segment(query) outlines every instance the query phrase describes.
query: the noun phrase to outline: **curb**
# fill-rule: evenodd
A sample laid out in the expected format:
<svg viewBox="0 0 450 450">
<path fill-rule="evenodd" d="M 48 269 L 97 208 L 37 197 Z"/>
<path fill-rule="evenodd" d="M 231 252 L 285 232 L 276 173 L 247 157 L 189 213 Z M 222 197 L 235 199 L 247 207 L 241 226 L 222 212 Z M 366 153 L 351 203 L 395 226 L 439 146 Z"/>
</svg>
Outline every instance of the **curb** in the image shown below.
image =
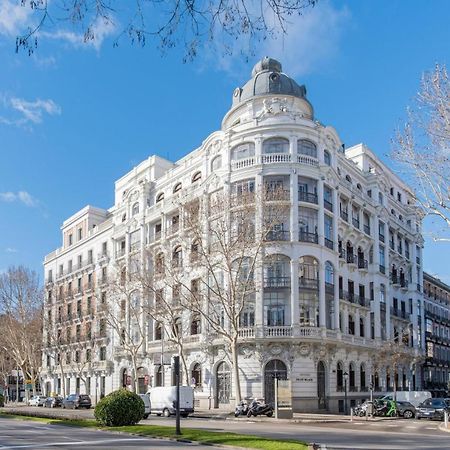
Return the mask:
<svg viewBox="0 0 450 450">
<path fill-rule="evenodd" d="M 445 423 L 443 423 L 439 425 L 439 430 L 440 430 L 444 432 L 450 433 L 450 428 L 446 428 L 445 425 Z"/>
</svg>

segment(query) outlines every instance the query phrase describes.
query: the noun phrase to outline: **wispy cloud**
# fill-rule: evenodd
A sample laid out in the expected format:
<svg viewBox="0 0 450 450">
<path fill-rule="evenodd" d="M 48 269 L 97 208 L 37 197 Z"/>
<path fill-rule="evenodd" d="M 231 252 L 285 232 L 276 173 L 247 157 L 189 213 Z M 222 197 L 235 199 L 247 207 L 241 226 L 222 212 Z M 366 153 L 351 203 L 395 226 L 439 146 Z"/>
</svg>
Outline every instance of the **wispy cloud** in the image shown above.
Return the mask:
<svg viewBox="0 0 450 450">
<path fill-rule="evenodd" d="M 15 248 L 11 247 L 7 247 L 6 249 L 5 247 L 5 252 L 8 253 L 16 253 L 19 251 Z"/>
<path fill-rule="evenodd" d="M 259 59 L 265 55 L 279 60 L 283 65 L 283 71 L 292 76 L 300 76 L 318 71 L 331 64 L 339 54 L 341 37 L 351 18 L 350 10 L 346 7 L 340 8 L 328 1 L 322 0 L 315 7 L 304 11 L 303 15 L 293 15 L 288 17 L 286 27 L 286 34 L 282 31 L 281 27 L 275 16 L 271 18 L 267 17 L 267 25 L 274 30 L 274 37 L 269 37 L 254 45 L 255 60 Z M 216 67 L 231 74 L 241 73 L 236 67 L 242 65 L 242 56 L 246 56 L 253 51 L 246 37 L 234 41 L 231 46 L 232 55 L 216 56 L 221 53 L 221 35 L 213 42 L 214 50 L 206 48 L 204 53 L 209 64 L 213 58 Z"/>
<path fill-rule="evenodd" d="M 38 36 L 62 43 L 66 43 L 74 47 L 82 47 L 93 48 L 98 51 L 101 47 L 105 39 L 107 38 L 116 32 L 117 28 L 116 24 L 111 21 L 106 20 L 100 17 L 93 25 L 90 30 L 90 39 L 85 39 L 84 34 L 65 29 L 58 29 L 50 31 L 41 31 Z"/>
<path fill-rule="evenodd" d="M 12 37 L 16 36 L 25 25 L 28 24 L 30 17 L 33 11 L 28 5 L 22 6 L 20 1 L 14 0 L 0 0 L 0 35 L 12 36 Z"/>
<path fill-rule="evenodd" d="M 51 99 L 37 99 L 33 101 L 29 101 L 22 98 L 5 95 L 0 95 L 0 104 L 2 104 L 5 111 L 0 116 L 0 123 L 11 125 L 21 126 L 31 124 L 38 124 L 42 123 L 44 115 L 48 115 L 52 116 L 56 115 L 60 115 L 62 111 L 60 106 Z"/>
<path fill-rule="evenodd" d="M 15 202 L 19 202 L 23 204 L 28 207 L 34 207 L 38 206 L 39 202 L 30 194 L 26 191 L 20 191 L 16 192 L 8 191 L 6 192 L 0 192 L 0 201 L 10 203 Z"/>
</svg>

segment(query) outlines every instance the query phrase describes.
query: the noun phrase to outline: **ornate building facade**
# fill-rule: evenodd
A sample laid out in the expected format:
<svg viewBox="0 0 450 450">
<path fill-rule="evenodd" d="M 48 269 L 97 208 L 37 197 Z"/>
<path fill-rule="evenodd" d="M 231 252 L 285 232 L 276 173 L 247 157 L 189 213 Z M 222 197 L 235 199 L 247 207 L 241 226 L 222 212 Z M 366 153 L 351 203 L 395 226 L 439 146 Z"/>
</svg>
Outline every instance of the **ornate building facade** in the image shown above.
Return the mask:
<svg viewBox="0 0 450 450">
<path fill-rule="evenodd" d="M 282 72 L 281 63 L 266 57 L 254 66 L 250 81 L 234 91 L 232 106 L 223 119 L 221 129 L 208 136 L 200 147 L 174 163 L 157 156 L 148 158 L 115 183 L 115 204 L 108 210 L 86 207 L 62 225 L 63 245 L 44 259 L 48 296 L 46 304 L 46 329 L 57 339 L 44 338 L 44 384 L 48 391 L 76 391 L 88 392 L 94 400 L 136 378 L 142 392 L 150 385 L 171 384 L 171 374 L 163 359 L 174 352 L 152 320 L 143 320 L 148 333 L 138 356 L 140 367 L 134 370 L 121 345 L 121 337 L 102 322 L 101 306 L 108 303 L 108 278 L 119 263 L 129 265 L 132 258 L 162 243 L 170 252 L 166 258 L 184 255 L 186 274 L 191 270 L 189 256 L 193 244 L 185 240 L 178 200 L 182 196 L 201 199 L 220 189 L 237 196 L 244 192 L 268 192 L 281 188 L 289 208 L 279 220 L 263 250 L 265 261 L 256 277 L 254 308 L 243 312 L 239 337 L 239 370 L 243 397 L 261 397 L 273 401 L 273 378 L 290 378 L 294 411 L 344 411 L 344 397 L 351 403 L 366 397 L 372 384 L 376 393 L 391 389 L 395 380 L 399 389 L 416 389 L 423 386 L 418 362 L 425 348 L 421 219 L 410 189 L 363 143 L 346 149 L 334 128 L 318 122 L 304 88 Z M 204 352 L 207 337 L 205 323 L 187 327 L 183 343 L 190 380 L 195 385 L 197 406 L 220 407 L 232 404 L 234 384 L 227 347 L 213 341 L 213 351 Z M 412 358 L 394 372 L 387 362 L 376 361 L 377 349 L 401 335 Z M 93 342 L 93 347 L 75 348 L 80 341 Z M 182 320 L 195 320 L 186 311 Z"/>
<path fill-rule="evenodd" d="M 423 367 L 424 388 L 431 392 L 434 397 L 448 397 L 450 389 L 450 287 L 437 278 L 432 276 L 424 272 L 424 293 L 425 309 L 424 309 L 425 321 L 426 357 Z"/>
</svg>

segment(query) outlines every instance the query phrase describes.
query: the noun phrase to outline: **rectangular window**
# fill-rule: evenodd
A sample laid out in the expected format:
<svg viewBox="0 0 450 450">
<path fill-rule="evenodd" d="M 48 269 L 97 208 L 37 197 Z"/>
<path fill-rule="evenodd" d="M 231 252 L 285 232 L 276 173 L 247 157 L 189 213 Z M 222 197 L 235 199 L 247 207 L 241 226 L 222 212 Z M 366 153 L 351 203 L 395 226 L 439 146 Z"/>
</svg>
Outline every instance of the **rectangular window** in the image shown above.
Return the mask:
<svg viewBox="0 0 450 450">
<path fill-rule="evenodd" d="M 70 247 L 73 243 L 73 236 L 74 235 L 70 234 L 68 236 L 68 244 Z"/>
<path fill-rule="evenodd" d="M 104 346 L 100 348 L 100 353 L 99 357 L 100 361 L 106 361 L 106 346 Z"/>
<path fill-rule="evenodd" d="M 81 240 L 82 238 L 82 233 L 83 235 L 82 228 L 79 228 L 78 231 L 78 240 Z"/>
</svg>

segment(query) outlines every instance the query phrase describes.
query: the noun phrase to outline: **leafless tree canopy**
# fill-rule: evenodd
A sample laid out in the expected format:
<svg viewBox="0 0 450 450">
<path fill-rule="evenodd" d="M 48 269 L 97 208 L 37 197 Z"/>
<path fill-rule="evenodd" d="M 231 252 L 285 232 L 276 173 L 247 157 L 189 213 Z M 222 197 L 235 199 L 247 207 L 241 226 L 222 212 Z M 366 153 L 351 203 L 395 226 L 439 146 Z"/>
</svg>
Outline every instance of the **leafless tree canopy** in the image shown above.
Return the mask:
<svg viewBox="0 0 450 450">
<path fill-rule="evenodd" d="M 25 377 L 30 380 L 34 390 L 40 374 L 42 363 L 41 349 L 42 345 L 42 302 L 43 298 L 42 291 L 37 274 L 22 266 L 9 268 L 6 273 L 0 275 L 0 302 L 1 322 L 1 333 L 0 344 L 6 353 L 14 362 L 15 367 L 20 367 Z"/>
<path fill-rule="evenodd" d="M 194 59 L 203 44 L 214 41 L 224 53 L 232 53 L 235 40 L 247 38 L 249 54 L 253 43 L 281 34 L 286 33 L 290 16 L 299 15 L 316 4 L 318 0 L 223 0 L 219 1 L 209 0 L 137 0 L 133 2 L 114 0 L 21 0 L 22 6 L 33 9 L 32 20 L 26 33 L 17 37 L 16 50 L 25 49 L 31 54 L 37 46 L 40 34 L 54 27 L 69 25 L 81 33 L 85 42 L 96 40 L 99 28 L 111 26 L 116 30 L 115 45 L 124 37 L 128 37 L 132 42 L 144 46 L 149 38 L 154 40 L 162 51 L 181 45 L 184 49 L 184 60 Z"/>
<path fill-rule="evenodd" d="M 438 235 L 437 239 L 449 239 L 443 236 L 450 230 L 450 86 L 447 70 L 445 66 L 436 65 L 434 70 L 423 75 L 421 87 L 413 105 L 408 111 L 408 119 L 403 128 L 398 131 L 393 141 L 393 158 L 400 163 L 405 172 L 405 176 L 414 188 L 419 202 L 427 215 L 438 219 L 438 223 L 444 225 L 443 232 Z"/>
</svg>

